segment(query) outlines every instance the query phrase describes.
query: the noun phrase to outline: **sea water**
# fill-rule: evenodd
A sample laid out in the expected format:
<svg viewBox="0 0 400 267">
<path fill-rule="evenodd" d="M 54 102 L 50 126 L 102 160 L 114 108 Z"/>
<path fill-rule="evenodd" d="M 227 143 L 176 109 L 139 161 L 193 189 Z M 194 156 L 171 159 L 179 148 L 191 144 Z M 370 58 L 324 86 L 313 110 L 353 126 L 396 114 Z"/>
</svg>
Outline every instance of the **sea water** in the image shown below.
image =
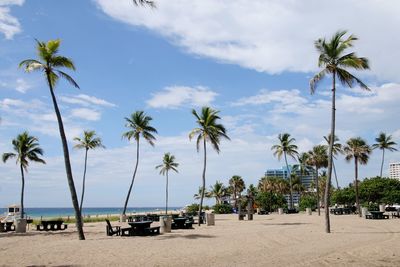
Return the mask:
<svg viewBox="0 0 400 267">
<path fill-rule="evenodd" d="M 73 208 L 25 208 L 24 211 L 27 217 L 34 218 L 54 218 L 61 217 L 74 216 L 75 214 Z M 118 207 L 90 207 L 86 208 L 83 208 L 83 217 L 88 215 L 92 216 L 97 215 L 102 215 L 121 214 L 123 209 L 124 208 Z M 128 208 L 125 214 L 138 213 L 148 213 L 157 212 L 165 210 L 165 207 L 138 207 L 134 208 Z M 4 208 L 0 210 L 0 215 L 4 215 L 8 209 Z M 169 207 L 168 210 L 176 210 L 181 207 Z"/>
</svg>

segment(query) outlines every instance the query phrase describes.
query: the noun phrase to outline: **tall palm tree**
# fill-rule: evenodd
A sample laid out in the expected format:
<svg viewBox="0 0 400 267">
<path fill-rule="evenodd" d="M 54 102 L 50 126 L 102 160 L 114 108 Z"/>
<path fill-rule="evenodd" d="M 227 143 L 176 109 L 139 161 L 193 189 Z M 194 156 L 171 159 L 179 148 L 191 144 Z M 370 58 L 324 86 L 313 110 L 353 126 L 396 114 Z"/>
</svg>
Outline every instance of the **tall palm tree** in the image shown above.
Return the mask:
<svg viewBox="0 0 400 267">
<path fill-rule="evenodd" d="M 358 178 L 358 162 L 362 165 L 367 165 L 369 158 L 370 153 L 371 154 L 372 150 L 365 140 L 360 137 L 350 138 L 346 143 L 344 150 L 346 156 L 345 158 L 349 163 L 354 158 L 355 170 L 355 185 L 356 203 L 357 209 L 360 217 L 362 216 L 359 201 Z"/>
<path fill-rule="evenodd" d="M 222 182 L 216 181 L 216 182 L 212 187 L 211 185 L 210 190 L 209 192 L 210 196 L 215 198 L 216 202 L 216 204 L 221 204 L 222 202 L 222 198 L 227 195 L 227 191 L 225 187 Z"/>
<path fill-rule="evenodd" d="M 293 209 L 293 192 L 292 183 L 290 175 L 290 171 L 287 159 L 287 156 L 291 156 L 295 161 L 298 154 L 297 149 L 298 149 L 297 145 L 294 144 L 295 140 L 294 138 L 291 138 L 290 134 L 286 133 L 278 134 L 279 144 L 273 145 L 270 150 L 274 150 L 274 151 L 273 155 L 278 157 L 278 160 L 280 160 L 283 154 L 285 160 L 289 182 L 290 190 L 290 209 Z"/>
<path fill-rule="evenodd" d="M 38 59 L 31 59 L 23 60 L 19 65 L 19 67 L 24 67 L 26 72 L 40 71 L 44 74 L 51 96 L 58 123 L 59 130 L 62 143 L 67 179 L 71 195 L 72 202 L 75 213 L 76 225 L 78 231 L 79 239 L 84 240 L 85 238 L 83 230 L 81 215 L 79 205 L 72 173 L 67 140 L 65 134 L 64 127 L 60 111 L 57 102 L 54 90 L 59 79 L 62 78 L 69 82 L 74 87 L 79 88 L 79 86 L 71 76 L 59 69 L 62 68 L 66 68 L 71 70 L 75 70 L 75 67 L 71 59 L 58 54 L 60 44 L 61 40 L 51 40 L 46 43 L 37 40 L 37 45 Z"/>
<path fill-rule="evenodd" d="M 392 152 L 397 150 L 394 146 L 398 144 L 392 140 L 392 136 L 390 135 L 386 135 L 386 133 L 382 132 L 381 132 L 377 138 L 375 138 L 376 143 L 372 145 L 372 149 L 376 149 L 378 148 L 382 150 L 382 160 L 380 172 L 380 177 L 382 177 L 382 173 L 383 169 L 385 154 L 385 150 L 388 150 Z"/>
<path fill-rule="evenodd" d="M 237 199 L 240 198 L 241 192 L 245 189 L 245 185 L 244 181 L 241 176 L 235 175 L 229 180 L 229 184 L 235 201 L 234 203 L 234 207 L 237 209 L 238 208 L 237 203 Z"/>
<path fill-rule="evenodd" d="M 178 173 L 177 167 L 178 168 L 179 165 L 180 164 L 175 162 L 175 156 L 170 154 L 169 152 L 167 153 L 165 153 L 163 159 L 163 163 L 157 166 L 156 165 L 156 169 L 160 169 L 160 174 L 165 175 L 166 175 L 166 205 L 165 214 L 167 214 L 168 208 L 168 183 L 169 177 L 168 175 L 170 170 L 172 170 Z"/>
<path fill-rule="evenodd" d="M 126 211 L 129 199 L 134 182 L 136 175 L 138 167 L 139 161 L 140 141 L 140 137 L 142 137 L 152 146 L 154 146 L 154 142 L 156 139 L 153 134 L 157 133 L 156 129 L 150 125 L 152 118 L 144 113 L 144 111 L 137 111 L 132 113 L 130 117 L 125 117 L 126 123 L 126 127 L 130 129 L 121 136 L 129 141 L 133 138 L 136 142 L 136 162 L 134 171 L 129 189 L 127 195 L 123 209 L 122 216 L 122 220 L 126 215 Z"/>
<path fill-rule="evenodd" d="M 326 146 L 322 145 L 316 145 L 318 146 L 314 146 L 312 150 L 308 152 L 309 156 L 309 160 L 308 163 L 313 166 L 315 167 L 316 178 L 315 181 L 315 185 L 317 192 L 316 191 L 317 199 L 317 204 L 318 214 L 320 217 L 320 208 L 319 187 L 319 181 L 318 177 L 320 168 L 324 168 L 328 166 L 328 158 Z"/>
<path fill-rule="evenodd" d="M 304 176 L 307 175 L 308 175 L 313 172 L 313 168 L 312 167 L 308 165 L 309 155 L 308 153 L 304 152 L 297 156 L 297 158 L 298 164 L 294 164 L 293 167 L 293 171 L 294 173 L 299 172 L 300 174 L 300 180 L 302 181 Z"/>
<path fill-rule="evenodd" d="M 332 74 L 332 101 L 331 124 L 331 136 L 335 136 L 335 115 L 336 107 L 335 103 L 336 93 L 336 78 L 338 78 L 342 85 L 351 87 L 356 83 L 363 89 L 369 90 L 369 88 L 358 78 L 346 70 L 348 68 L 359 70 L 369 69 L 368 59 L 360 57 L 357 57 L 355 52 L 347 53 L 347 49 L 353 46 L 353 41 L 358 40 L 353 34 L 345 38 L 347 31 L 337 31 L 329 41 L 322 37 L 315 42 L 315 47 L 319 53 L 318 66 L 323 69 L 310 80 L 310 89 L 312 94 L 314 93 L 320 81 L 328 74 Z M 331 138 L 329 146 L 328 171 L 328 181 L 326 184 L 325 197 L 325 206 L 329 208 L 330 202 L 330 191 L 333 162 L 333 150 L 334 138 Z M 329 212 L 325 212 L 325 229 L 327 233 L 330 233 L 330 221 Z"/>
<path fill-rule="evenodd" d="M 88 151 L 89 149 L 104 148 L 103 144 L 102 143 L 101 138 L 97 137 L 95 137 L 96 135 L 95 131 L 84 131 L 83 136 L 83 138 L 77 137 L 73 138 L 77 143 L 74 147 L 78 149 L 85 149 L 84 169 L 82 185 L 82 190 L 80 206 L 80 212 L 82 213 L 83 202 L 85 190 L 86 168 L 87 170 L 87 159 Z"/>
<path fill-rule="evenodd" d="M 12 140 L 13 149 L 15 153 L 9 152 L 11 153 L 5 153 L 1 156 L 4 163 L 8 160 L 17 156 L 16 163 L 20 165 L 21 179 L 22 183 L 21 194 L 21 207 L 20 218 L 23 219 L 24 217 L 24 192 L 25 182 L 24 169 L 26 173 L 29 165 L 29 161 L 45 164 L 44 160 L 39 157 L 43 155 L 43 151 L 40 147 L 37 138 L 29 135 L 26 131 L 21 134 L 19 134 L 16 138 Z"/>
<path fill-rule="evenodd" d="M 337 188 L 340 189 L 340 187 L 338 181 L 337 174 L 335 166 L 334 160 L 338 154 L 343 154 L 343 151 L 342 146 L 339 142 L 339 138 L 336 136 L 335 135 L 333 142 L 333 158 L 332 165 L 335 177 Z M 324 139 L 327 143 L 327 150 L 329 150 L 329 147 L 331 135 L 330 134 L 327 136 L 322 137 L 324 138 Z"/>
<path fill-rule="evenodd" d="M 221 124 L 217 122 L 220 118 L 218 115 L 219 111 L 213 109 L 209 107 L 203 107 L 199 115 L 193 108 L 192 113 L 195 116 L 198 127 L 195 128 L 190 132 L 189 137 L 190 140 L 196 136 L 197 136 L 196 145 L 197 150 L 199 153 L 200 145 L 201 141 L 203 141 L 204 157 L 204 162 L 202 178 L 202 192 L 200 200 L 199 211 L 199 218 L 200 218 L 202 207 L 205 192 L 206 174 L 206 170 L 207 152 L 206 145 L 208 141 L 217 153 L 221 152 L 219 146 L 221 138 L 224 138 L 230 140 L 226 133 L 225 127 Z M 200 219 L 199 221 L 199 227 L 200 225 Z"/>
<path fill-rule="evenodd" d="M 198 190 L 198 193 L 197 193 L 193 195 L 194 199 L 198 200 L 201 199 L 203 193 L 201 192 L 203 192 L 203 188 L 200 186 Z M 210 198 L 211 196 L 210 192 L 208 192 L 205 188 L 204 193 L 204 197 L 206 198 Z"/>
<path fill-rule="evenodd" d="M 298 193 L 301 197 L 301 195 L 306 189 L 304 185 L 302 183 L 301 177 L 297 176 L 297 175 L 293 173 L 291 174 L 292 178 L 292 182 L 293 190 Z"/>
</svg>

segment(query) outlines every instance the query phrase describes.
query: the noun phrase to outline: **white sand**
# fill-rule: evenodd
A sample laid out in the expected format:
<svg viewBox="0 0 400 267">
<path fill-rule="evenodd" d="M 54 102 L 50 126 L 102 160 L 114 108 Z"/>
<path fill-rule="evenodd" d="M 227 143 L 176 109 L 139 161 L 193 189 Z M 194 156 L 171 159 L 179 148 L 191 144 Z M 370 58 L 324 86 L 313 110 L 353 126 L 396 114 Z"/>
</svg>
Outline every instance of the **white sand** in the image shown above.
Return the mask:
<svg viewBox="0 0 400 267">
<path fill-rule="evenodd" d="M 105 223 L 97 223 L 85 224 L 86 241 L 79 241 L 72 225 L 67 231 L 57 232 L 39 232 L 32 230 L 22 236 L 12 233 L 0 233 L 0 265 L 13 266 L 40 265 L 90 265 L 105 266 L 114 265 L 137 266 L 400 266 L 400 219 L 378 220 L 366 220 L 353 215 L 331 216 L 332 234 L 324 234 L 324 214 L 308 216 L 303 213 L 290 215 L 254 215 L 254 221 L 238 221 L 236 215 L 216 215 L 216 226 L 207 226 L 203 225 L 192 230 L 174 230 L 168 234 L 150 237 L 108 237 L 105 233 Z"/>
</svg>

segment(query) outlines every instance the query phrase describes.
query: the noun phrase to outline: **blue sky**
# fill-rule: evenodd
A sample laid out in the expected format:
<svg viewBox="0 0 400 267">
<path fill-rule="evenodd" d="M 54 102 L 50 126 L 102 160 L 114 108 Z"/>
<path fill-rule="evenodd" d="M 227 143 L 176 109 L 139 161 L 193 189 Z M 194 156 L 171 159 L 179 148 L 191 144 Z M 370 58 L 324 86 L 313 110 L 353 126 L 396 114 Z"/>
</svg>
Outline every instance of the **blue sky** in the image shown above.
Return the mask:
<svg viewBox="0 0 400 267">
<path fill-rule="evenodd" d="M 124 118 L 136 110 L 144 110 L 154 119 L 153 123 L 159 133 L 155 147 L 144 144 L 141 152 L 142 156 L 130 206 L 162 206 L 164 202 L 164 178 L 153 168 L 161 162 L 163 153 L 168 151 L 175 154 L 180 166 L 180 173 L 171 176 L 170 193 L 170 206 L 181 206 L 193 202 L 193 196 L 201 182 L 202 154 L 196 152 L 194 142 L 188 141 L 188 133 L 196 125 L 190 109 L 208 105 L 221 110 L 222 123 L 226 125 L 232 141 L 222 143 L 220 155 L 210 151 L 207 178 L 208 186 L 217 180 L 225 182 L 233 175 L 241 175 L 247 184 L 256 183 L 267 168 L 278 168 L 283 164 L 273 157 L 270 148 L 280 132 L 289 132 L 295 137 L 301 151 L 308 151 L 328 133 L 330 116 L 329 79 L 320 86 L 317 94 L 310 96 L 308 81 L 317 70 L 317 55 L 312 43 L 319 37 L 329 36 L 339 29 L 346 29 L 360 37 L 353 49 L 371 60 L 371 71 L 357 74 L 372 88 L 371 92 L 339 87 L 337 121 L 337 132 L 342 141 L 360 135 L 371 143 L 381 130 L 393 135 L 396 141 L 400 140 L 400 128 L 396 120 L 400 110 L 400 74 L 398 69 L 400 36 L 392 33 L 397 32 L 399 4 L 395 1 L 376 2 L 372 1 L 346 1 L 346 10 L 342 9 L 343 0 L 333 6 L 327 1 L 312 1 L 300 4 L 293 1 L 190 1 L 157 1 L 157 9 L 135 7 L 129 0 L 58 1 L 44 0 L 40 1 L 4 0 L 0 3 L 0 147 L 0 153 L 11 151 L 11 139 L 24 130 L 38 137 L 45 152 L 46 166 L 32 164 L 28 173 L 26 189 L 26 205 L 32 207 L 71 206 L 63 164 L 61 146 L 56 122 L 47 87 L 41 74 L 27 74 L 17 67 L 20 60 L 35 57 L 35 38 L 45 41 L 57 38 L 62 40 L 60 53 L 73 59 L 77 68 L 77 72 L 70 72 L 80 86 L 80 90 L 72 88 L 65 82 L 59 83 L 56 90 L 71 148 L 73 137 L 80 135 L 84 129 L 96 129 L 107 149 L 89 152 L 88 181 L 85 204 L 89 206 L 122 206 L 135 162 L 135 146 L 120 138 L 124 130 Z M 19 201 L 20 177 L 14 162 L 0 165 L 0 206 Z M 83 151 L 70 149 L 75 182 L 80 193 L 83 166 Z M 337 164 L 340 184 L 345 185 L 353 180 L 353 166 L 339 157 Z M 378 175 L 381 154 L 375 150 L 368 165 L 360 168 L 361 177 Z M 399 153 L 389 153 L 386 159 L 385 174 L 389 162 L 400 160 Z M 370 16 L 367 21 L 358 20 L 357 12 Z M 334 19 L 326 19 L 336 13 Z"/>
</svg>

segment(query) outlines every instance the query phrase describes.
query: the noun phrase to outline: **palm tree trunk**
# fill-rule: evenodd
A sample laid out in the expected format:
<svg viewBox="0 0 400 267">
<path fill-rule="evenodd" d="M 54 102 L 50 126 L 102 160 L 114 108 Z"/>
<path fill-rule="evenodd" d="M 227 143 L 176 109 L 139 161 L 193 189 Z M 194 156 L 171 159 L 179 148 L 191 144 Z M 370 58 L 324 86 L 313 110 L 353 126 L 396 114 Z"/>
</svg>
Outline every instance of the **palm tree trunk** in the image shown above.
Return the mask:
<svg viewBox="0 0 400 267">
<path fill-rule="evenodd" d="M 332 173 L 333 165 L 333 150 L 335 131 L 335 114 L 336 108 L 335 104 L 336 92 L 336 85 L 335 87 L 336 79 L 336 73 L 337 72 L 333 71 L 332 88 L 332 100 L 331 123 L 331 132 L 330 136 L 331 136 L 329 144 L 328 167 L 327 181 L 325 187 L 325 194 L 324 198 L 325 210 L 325 229 L 326 233 L 330 233 L 330 219 L 329 215 L 330 197 L 330 190 Z"/>
<path fill-rule="evenodd" d="M 360 217 L 362 217 L 360 206 L 359 200 L 359 196 L 358 181 L 358 158 L 356 157 L 354 157 L 355 163 L 355 185 L 356 201 L 356 205 L 359 216 Z"/>
<path fill-rule="evenodd" d="M 80 210 L 82 216 L 82 211 L 84 195 L 85 191 L 85 180 L 86 176 L 87 162 L 88 148 L 86 148 L 85 155 L 84 170 L 82 186 L 82 193 L 81 195 Z"/>
<path fill-rule="evenodd" d="M 320 200 L 319 193 L 320 195 L 319 188 L 319 182 L 318 171 L 318 167 L 316 167 L 316 188 L 317 202 L 317 206 L 318 216 L 320 216 Z"/>
<path fill-rule="evenodd" d="M 125 202 L 123 210 L 122 215 L 126 215 L 126 211 L 129 199 L 134 182 L 138 167 L 139 159 L 139 138 L 135 141 L 137 141 L 137 151 L 136 163 L 134 171 L 132 178 L 132 179 L 128 192 Z"/>
<path fill-rule="evenodd" d="M 293 209 L 293 194 L 292 183 L 291 176 L 289 170 L 289 166 L 287 160 L 286 152 L 284 152 L 284 154 L 287 170 L 289 179 L 290 193 L 290 209 Z"/>
<path fill-rule="evenodd" d="M 61 114 L 59 110 L 56 98 L 53 89 L 52 83 L 48 72 L 46 72 L 47 80 L 49 87 L 58 123 L 60 135 L 62 143 L 65 164 L 67 179 L 70 191 L 72 202 L 75 213 L 76 225 L 80 241 L 81 240 L 85 240 L 85 236 L 83 230 L 82 220 L 76 191 L 73 178 L 71 166 L 67 141 L 62 120 Z"/>
<path fill-rule="evenodd" d="M 166 207 L 165 212 L 167 215 L 168 207 L 168 181 L 169 179 L 168 174 L 168 170 L 166 170 Z"/>
<path fill-rule="evenodd" d="M 384 163 L 385 151 L 385 149 L 382 149 L 383 153 L 382 154 L 382 160 L 380 174 L 381 179 L 382 177 L 383 167 Z"/>
<path fill-rule="evenodd" d="M 204 165 L 202 177 L 202 187 L 201 198 L 199 208 L 199 215 L 198 226 L 200 226 L 200 221 L 202 208 L 204 196 L 205 194 L 205 183 L 206 165 L 206 139 L 204 138 L 203 146 L 204 148 Z"/>
<path fill-rule="evenodd" d="M 25 184 L 24 173 L 22 164 L 20 164 L 21 176 L 22 180 L 21 197 L 21 205 L 20 203 L 21 207 L 20 218 L 23 219 L 24 217 L 24 188 Z"/>
<path fill-rule="evenodd" d="M 337 188 L 338 189 L 340 189 L 337 176 L 336 169 L 334 162 L 335 161 L 332 161 L 333 169 L 335 177 Z"/>
</svg>

